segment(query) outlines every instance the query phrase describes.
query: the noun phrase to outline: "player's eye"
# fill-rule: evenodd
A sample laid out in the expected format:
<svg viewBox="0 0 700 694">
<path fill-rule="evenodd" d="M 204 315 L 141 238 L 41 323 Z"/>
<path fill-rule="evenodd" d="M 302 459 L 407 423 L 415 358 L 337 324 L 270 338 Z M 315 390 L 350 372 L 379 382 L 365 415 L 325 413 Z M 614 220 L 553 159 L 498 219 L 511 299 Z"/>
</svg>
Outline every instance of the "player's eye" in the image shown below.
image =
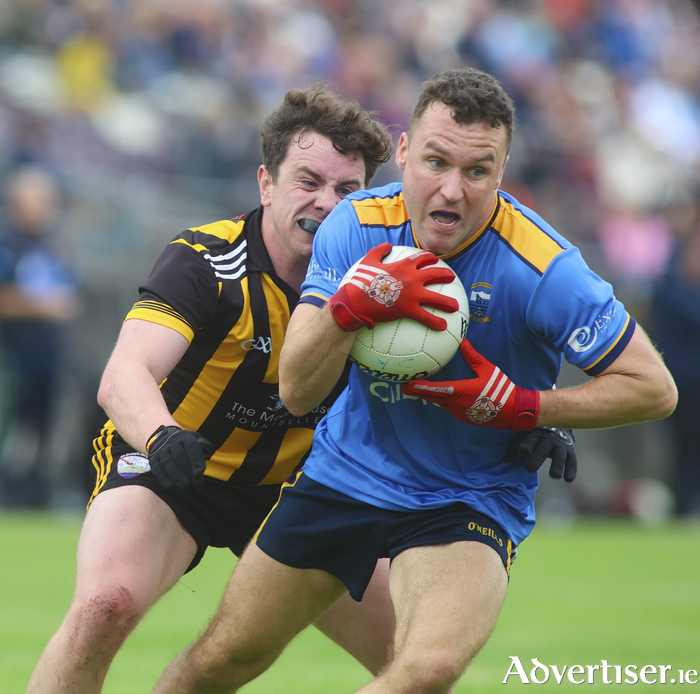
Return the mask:
<svg viewBox="0 0 700 694">
<path fill-rule="evenodd" d="M 355 191 L 352 188 L 348 187 L 342 187 L 337 189 L 337 193 L 339 197 L 343 198 Z"/>
<path fill-rule="evenodd" d="M 437 158 L 431 158 L 427 161 L 431 167 L 435 169 L 441 169 L 445 167 L 446 166 L 445 162 L 441 159 Z"/>
</svg>

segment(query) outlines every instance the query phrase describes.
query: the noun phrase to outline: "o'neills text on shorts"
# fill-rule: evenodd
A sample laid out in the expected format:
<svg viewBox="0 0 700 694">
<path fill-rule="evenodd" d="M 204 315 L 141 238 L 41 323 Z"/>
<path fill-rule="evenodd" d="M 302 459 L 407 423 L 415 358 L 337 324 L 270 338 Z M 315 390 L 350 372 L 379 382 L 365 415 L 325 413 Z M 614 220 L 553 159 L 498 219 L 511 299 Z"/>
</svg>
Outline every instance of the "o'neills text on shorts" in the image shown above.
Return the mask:
<svg viewBox="0 0 700 694">
<path fill-rule="evenodd" d="M 545 665 L 536 658 L 531 659 L 533 666 L 528 672 L 518 656 L 509 656 L 511 662 L 502 684 L 507 684 L 512 677 L 518 679 L 524 684 L 544 684 L 548 682 L 559 684 L 565 682 L 577 685 L 596 684 L 698 684 L 698 671 L 693 669 L 675 669 L 670 665 L 628 665 L 612 664 L 605 660 L 601 660 L 600 664 L 588 665 Z"/>
</svg>

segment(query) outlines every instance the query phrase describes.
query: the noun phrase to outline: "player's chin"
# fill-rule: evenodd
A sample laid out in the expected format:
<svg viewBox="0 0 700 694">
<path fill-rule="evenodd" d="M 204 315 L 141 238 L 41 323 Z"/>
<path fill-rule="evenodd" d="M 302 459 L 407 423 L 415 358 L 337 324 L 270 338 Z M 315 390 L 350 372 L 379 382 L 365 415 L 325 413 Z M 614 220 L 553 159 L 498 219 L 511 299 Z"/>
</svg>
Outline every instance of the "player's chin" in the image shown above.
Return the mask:
<svg viewBox="0 0 700 694">
<path fill-rule="evenodd" d="M 439 256 L 449 254 L 458 248 L 464 240 L 463 235 L 459 229 L 450 230 L 438 229 L 431 229 L 420 236 L 421 246 Z"/>
</svg>

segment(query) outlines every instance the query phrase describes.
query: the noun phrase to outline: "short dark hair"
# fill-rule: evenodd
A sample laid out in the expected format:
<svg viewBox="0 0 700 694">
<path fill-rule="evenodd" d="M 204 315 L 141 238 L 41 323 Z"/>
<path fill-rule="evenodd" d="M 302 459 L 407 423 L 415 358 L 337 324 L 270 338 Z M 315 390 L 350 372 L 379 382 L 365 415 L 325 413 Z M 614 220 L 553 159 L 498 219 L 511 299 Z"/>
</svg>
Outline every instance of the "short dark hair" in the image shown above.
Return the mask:
<svg viewBox="0 0 700 694">
<path fill-rule="evenodd" d="M 498 81 L 492 75 L 471 67 L 443 71 L 424 83 L 422 90 L 409 122 L 408 132 L 409 136 L 425 110 L 434 102 L 441 102 L 452 109 L 454 120 L 458 123 L 467 125 L 477 123 L 483 123 L 495 128 L 505 127 L 506 131 L 506 145 L 509 149 L 512 138 L 515 108 L 512 100 L 506 93 Z"/>
<path fill-rule="evenodd" d="M 358 102 L 345 100 L 332 93 L 325 85 L 317 84 L 307 90 L 293 89 L 287 92 L 283 102 L 265 121 L 261 129 L 263 163 L 269 171 L 273 181 L 277 178 L 280 166 L 286 157 L 289 145 L 294 135 L 298 138 L 308 132 L 315 132 L 330 139 L 335 149 L 343 155 L 362 157 L 365 165 L 365 185 L 368 185 L 379 167 L 391 157 L 394 147 L 392 138 L 386 126 L 375 118 L 376 112 L 363 110 Z"/>
</svg>

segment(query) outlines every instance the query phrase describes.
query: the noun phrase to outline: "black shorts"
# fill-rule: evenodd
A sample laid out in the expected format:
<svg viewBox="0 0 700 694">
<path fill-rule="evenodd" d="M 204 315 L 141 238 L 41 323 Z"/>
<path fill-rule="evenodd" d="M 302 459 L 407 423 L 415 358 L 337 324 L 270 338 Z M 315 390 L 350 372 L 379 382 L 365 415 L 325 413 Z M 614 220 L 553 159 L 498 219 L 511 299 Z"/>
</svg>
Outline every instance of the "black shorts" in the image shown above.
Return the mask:
<svg viewBox="0 0 700 694">
<path fill-rule="evenodd" d="M 281 485 L 243 486 L 205 476 L 203 485 L 182 490 L 176 487 L 165 489 L 150 470 L 147 457 L 136 451 L 127 444 L 120 442 L 106 448 L 100 447 L 92 462 L 98 471 L 98 477 L 94 495 L 103 491 L 119 487 L 137 485 L 150 489 L 171 508 L 181 523 L 197 542 L 197 552 L 187 571 L 192 570 L 200 561 L 208 546 L 228 548 L 236 555 L 240 555 L 278 498 Z"/>
<path fill-rule="evenodd" d="M 342 494 L 316 482 L 300 472 L 290 482 L 283 485 L 279 500 L 255 537 L 256 544 L 267 554 L 281 563 L 301 569 L 314 568 L 324 570 L 344 583 L 353 599 L 360 601 L 375 569 L 377 559 L 381 557 L 395 557 L 404 550 L 416 546 L 464 541 L 478 541 L 491 547 L 501 556 L 507 575 L 516 555 L 515 545 L 492 519 L 459 502 L 440 508 L 412 511 L 397 511 L 375 507 Z"/>
</svg>

